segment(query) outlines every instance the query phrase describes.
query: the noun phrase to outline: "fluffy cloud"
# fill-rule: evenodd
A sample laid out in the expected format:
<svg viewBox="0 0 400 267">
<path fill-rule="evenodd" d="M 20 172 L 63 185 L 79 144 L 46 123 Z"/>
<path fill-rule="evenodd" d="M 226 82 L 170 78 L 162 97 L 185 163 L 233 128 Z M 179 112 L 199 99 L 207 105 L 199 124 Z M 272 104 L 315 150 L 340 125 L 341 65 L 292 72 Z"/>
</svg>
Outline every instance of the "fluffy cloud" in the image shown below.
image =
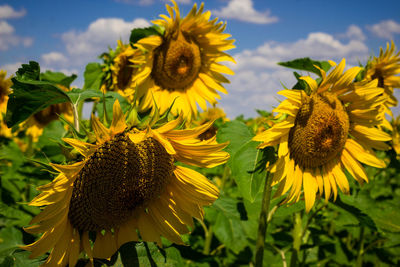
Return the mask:
<svg viewBox="0 0 400 267">
<path fill-rule="evenodd" d="M 9 49 L 10 47 L 15 46 L 22 45 L 26 47 L 32 45 L 33 41 L 33 39 L 28 37 L 21 37 L 16 35 L 14 27 L 5 21 L 0 21 L 0 51 L 2 50 L 4 51 Z"/>
<path fill-rule="evenodd" d="M 356 65 L 358 61 L 368 57 L 368 48 L 363 42 L 364 36 L 361 30 L 354 25 L 349 27 L 346 32 L 337 36 L 342 36 L 343 40 L 336 39 L 333 35 L 321 32 L 310 33 L 306 38 L 290 43 L 282 43 L 271 41 L 266 42 L 262 45 L 253 50 L 245 50 L 233 55 L 237 63 L 228 65 L 235 71 L 235 75 L 230 79 L 231 83 L 226 86 L 229 94 L 222 97 L 221 106 L 227 108 L 226 112 L 228 116 L 232 118 L 243 113 L 246 117 L 256 116 L 255 109 L 271 110 L 275 106 L 279 104 L 278 100 L 280 97 L 276 93 L 284 88 L 283 85 L 287 87 L 291 88 L 296 82 L 291 70 L 277 65 L 277 62 L 291 60 L 302 57 L 309 57 L 318 60 L 333 60 L 337 62 L 344 58 L 347 60 L 347 66 Z"/>
<path fill-rule="evenodd" d="M 367 29 L 371 31 L 374 34 L 379 37 L 387 39 L 393 39 L 395 34 L 400 34 L 400 24 L 393 20 L 384 20 L 386 21 L 381 21 L 380 23 L 368 26 Z"/>
<path fill-rule="evenodd" d="M 10 6 L 6 4 L 4 5 L 0 5 L 0 19 L 18 18 L 21 17 L 25 16 L 26 12 L 26 10 L 24 9 L 22 9 L 19 11 L 14 10 L 13 7 Z"/>
<path fill-rule="evenodd" d="M 68 59 L 61 53 L 57 52 L 49 52 L 51 53 L 43 54 L 41 57 L 44 64 L 48 65 L 59 64 L 63 64 L 67 63 Z"/>
<path fill-rule="evenodd" d="M 277 22 L 278 18 L 270 15 L 270 10 L 263 11 L 265 12 L 260 12 L 254 9 L 252 0 L 230 0 L 227 6 L 222 8 L 221 10 L 213 10 L 213 14 L 222 18 L 226 18 L 235 19 L 242 21 L 253 23 L 262 24 L 267 24 Z"/>
<path fill-rule="evenodd" d="M 146 27 L 150 25 L 145 19 L 139 18 L 129 22 L 123 20 L 118 18 L 100 18 L 90 24 L 86 31 L 82 32 L 75 31 L 75 30 L 62 34 L 62 39 L 65 44 L 68 55 L 71 61 L 72 59 L 75 65 L 83 64 L 95 60 L 102 52 L 107 51 L 107 46 L 116 47 L 116 40 L 121 39 L 127 43 L 132 29 L 139 27 Z"/>
</svg>

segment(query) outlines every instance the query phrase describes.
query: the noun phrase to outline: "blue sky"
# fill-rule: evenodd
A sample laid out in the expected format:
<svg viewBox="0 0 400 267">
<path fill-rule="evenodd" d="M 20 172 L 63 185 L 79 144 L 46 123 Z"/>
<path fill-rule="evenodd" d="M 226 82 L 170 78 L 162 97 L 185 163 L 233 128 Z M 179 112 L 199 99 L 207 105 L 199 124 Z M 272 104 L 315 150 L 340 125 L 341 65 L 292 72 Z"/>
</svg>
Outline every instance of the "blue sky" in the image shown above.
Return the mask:
<svg viewBox="0 0 400 267">
<path fill-rule="evenodd" d="M 379 53 L 379 46 L 385 47 L 387 42 L 393 39 L 399 50 L 400 43 L 400 0 L 328 1 L 303 0 L 269 1 L 255 0 L 218 0 L 205 2 L 205 9 L 212 11 L 212 15 L 228 22 L 226 32 L 230 33 L 235 40 L 236 48 L 228 52 L 236 58 L 237 64 L 231 66 L 236 74 L 230 78 L 232 84 L 226 85 L 229 95 L 221 95 L 220 104 L 231 118 L 243 113 L 246 117 L 255 116 L 255 109 L 270 110 L 278 104 L 276 92 L 282 89 L 281 82 L 290 88 L 294 83 L 291 71 L 276 65 L 276 62 L 308 56 L 314 59 L 339 61 L 345 57 L 349 66 L 356 66 L 358 62 L 365 63 L 368 56 Z M 76 82 L 77 87 L 82 86 L 82 74 L 86 64 L 97 60 L 97 56 L 106 50 L 108 46 L 115 47 L 117 39 L 127 40 L 132 27 L 145 27 L 160 14 L 166 14 L 165 0 L 123 0 L 71 1 L 28 0 L 0 1 L 0 69 L 7 69 L 10 75 L 23 63 L 34 60 L 39 62 L 43 70 L 63 71 L 68 74 L 75 73 L 80 77 Z M 185 16 L 196 1 L 192 0 L 178 0 L 181 11 Z M 398 89 L 395 94 L 400 97 Z"/>
</svg>

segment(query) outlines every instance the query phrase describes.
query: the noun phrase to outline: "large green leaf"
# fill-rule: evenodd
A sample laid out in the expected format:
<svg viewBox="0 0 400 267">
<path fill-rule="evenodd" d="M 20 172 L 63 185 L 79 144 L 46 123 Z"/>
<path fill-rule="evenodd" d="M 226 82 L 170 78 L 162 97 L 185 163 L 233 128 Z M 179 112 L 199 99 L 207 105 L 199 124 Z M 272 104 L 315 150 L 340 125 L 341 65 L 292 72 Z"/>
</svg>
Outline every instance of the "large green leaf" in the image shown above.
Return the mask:
<svg viewBox="0 0 400 267">
<path fill-rule="evenodd" d="M 87 64 L 85 69 L 84 76 L 84 84 L 83 88 L 84 90 L 89 89 L 99 90 L 103 81 L 104 73 L 102 70 L 102 66 L 98 63 L 93 62 L 88 64 Z"/>
<path fill-rule="evenodd" d="M 224 124 L 219 130 L 217 134 L 217 138 L 218 142 L 224 142 L 228 141 L 230 142 L 226 149 L 227 152 L 230 153 L 230 158 L 228 164 L 231 169 L 231 175 L 237 184 L 242 197 L 252 202 L 254 201 L 256 196 L 262 187 L 265 176 L 265 172 L 257 168 L 257 164 L 262 158 L 262 151 L 257 149 L 258 142 L 251 141 L 254 135 L 250 128 L 248 127 L 242 122 L 235 120 Z"/>
<path fill-rule="evenodd" d="M 40 76 L 41 80 L 44 81 L 48 81 L 53 83 L 62 85 L 68 88 L 69 88 L 71 84 L 77 77 L 77 75 L 73 74 L 70 76 L 65 75 L 64 73 L 58 72 L 46 71 L 45 73 L 41 73 Z"/>
<path fill-rule="evenodd" d="M 331 67 L 330 63 L 326 61 L 316 61 L 307 57 L 305 58 L 301 58 L 290 61 L 284 62 L 279 62 L 278 64 L 285 67 L 301 70 L 311 72 L 321 76 L 321 72 L 320 71 L 316 66 L 317 66 L 321 69 L 327 72 Z"/>
<path fill-rule="evenodd" d="M 9 255 L 16 249 L 20 246 L 23 245 L 22 238 L 22 234 L 20 230 L 18 230 L 14 227 L 7 227 L 0 230 L 0 256 L 5 256 Z"/>
<path fill-rule="evenodd" d="M 40 80 L 40 69 L 39 64 L 31 60 L 29 64 L 23 64 L 21 68 L 16 72 L 16 77 L 12 78 L 13 86 L 13 93 L 9 97 L 9 98 L 6 116 L 7 126 L 10 128 L 17 124 L 18 124 L 25 120 L 30 116 L 54 104 L 70 102 L 70 99 L 66 93 L 55 85 L 54 83 Z"/>
<path fill-rule="evenodd" d="M 75 105 L 79 103 L 88 99 L 96 97 L 100 98 L 103 96 L 102 92 L 98 90 L 90 89 L 83 90 L 75 88 L 76 89 L 72 89 L 69 93 L 68 91 L 67 94 L 70 98 L 73 104 Z"/>
</svg>

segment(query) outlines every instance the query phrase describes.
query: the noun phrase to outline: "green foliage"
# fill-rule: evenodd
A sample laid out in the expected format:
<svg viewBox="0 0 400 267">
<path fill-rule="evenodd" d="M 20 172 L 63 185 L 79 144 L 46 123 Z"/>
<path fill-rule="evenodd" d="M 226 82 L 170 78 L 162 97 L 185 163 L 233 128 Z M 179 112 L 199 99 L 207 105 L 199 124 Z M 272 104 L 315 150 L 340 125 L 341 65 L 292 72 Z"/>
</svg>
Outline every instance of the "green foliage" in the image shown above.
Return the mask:
<svg viewBox="0 0 400 267">
<path fill-rule="evenodd" d="M 150 26 L 152 27 L 142 28 L 137 28 L 132 30 L 131 32 L 130 39 L 130 43 L 134 44 L 138 42 L 141 39 L 149 36 L 156 35 L 162 36 L 164 31 L 163 29 L 158 26 Z"/>
<path fill-rule="evenodd" d="M 39 64 L 31 60 L 29 64 L 23 64 L 21 68 L 16 72 L 16 77 L 12 78 L 13 86 L 13 93 L 9 97 L 6 116 L 7 126 L 11 128 L 25 120 L 30 116 L 54 104 L 70 102 L 70 99 L 66 93 L 58 87 L 56 83 L 48 81 L 42 81 L 40 78 L 40 69 Z M 52 75 L 47 74 L 46 77 L 50 77 Z"/>
<path fill-rule="evenodd" d="M 329 62 L 325 61 L 316 61 L 307 57 L 305 58 L 301 58 L 290 61 L 284 62 L 279 62 L 278 64 L 282 66 L 294 69 L 310 72 L 314 73 L 322 77 L 320 69 L 324 70 L 326 73 L 331 67 L 331 66 Z"/>
<path fill-rule="evenodd" d="M 94 62 L 87 64 L 84 73 L 84 84 L 83 88 L 84 90 L 88 89 L 99 90 L 102 84 L 104 73 L 102 70 L 102 66 L 98 63 L 92 63 Z"/>
<path fill-rule="evenodd" d="M 51 82 L 52 83 L 61 85 L 66 87 L 69 88 L 71 84 L 77 77 L 78 76 L 74 74 L 70 76 L 65 75 L 65 74 L 60 72 L 56 72 L 46 71 L 45 73 L 41 73 L 40 76 L 40 80 L 45 81 Z"/>
</svg>

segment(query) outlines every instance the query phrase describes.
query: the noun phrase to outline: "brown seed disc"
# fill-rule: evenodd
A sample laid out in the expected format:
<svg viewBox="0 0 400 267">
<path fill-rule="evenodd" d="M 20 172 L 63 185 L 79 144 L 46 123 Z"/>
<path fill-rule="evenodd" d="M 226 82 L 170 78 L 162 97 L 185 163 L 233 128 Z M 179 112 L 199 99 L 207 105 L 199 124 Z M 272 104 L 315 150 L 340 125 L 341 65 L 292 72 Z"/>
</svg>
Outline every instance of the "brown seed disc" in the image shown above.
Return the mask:
<svg viewBox="0 0 400 267">
<path fill-rule="evenodd" d="M 133 74 L 134 68 L 130 65 L 129 58 L 125 56 L 126 57 L 121 58 L 121 61 L 119 70 L 117 76 L 117 85 L 120 90 L 124 90 L 129 87 L 131 80 Z"/>
<path fill-rule="evenodd" d="M 164 41 L 162 45 L 155 50 L 154 65 L 152 75 L 156 84 L 163 88 L 170 90 L 184 90 L 190 86 L 196 79 L 200 70 L 202 62 L 200 48 L 191 37 L 180 32 L 177 37 Z"/>
<path fill-rule="evenodd" d="M 151 137 L 137 144 L 133 143 L 126 134 L 120 134 L 104 144 L 90 157 L 74 182 L 68 217 L 72 225 L 76 228 L 83 231 L 98 231 L 104 229 L 110 229 L 121 224 L 131 217 L 136 208 L 145 206 L 151 200 L 155 199 L 162 193 L 174 170 L 173 158 L 158 141 Z"/>
<path fill-rule="evenodd" d="M 36 121 L 43 126 L 45 126 L 51 122 L 58 119 L 58 116 L 65 112 L 69 111 L 70 109 L 69 104 L 65 103 L 60 103 L 62 104 L 55 104 L 48 107 L 38 112 L 33 115 Z"/>
<path fill-rule="evenodd" d="M 348 115 L 344 107 L 338 98 L 333 94 L 327 92 L 322 94 L 315 94 L 305 100 L 299 110 L 295 120 L 295 126 L 291 128 L 289 133 L 288 144 L 291 158 L 295 159 L 295 163 L 305 168 L 313 168 L 321 166 L 337 156 L 342 150 L 347 139 L 349 128 L 349 120 Z"/>
</svg>

